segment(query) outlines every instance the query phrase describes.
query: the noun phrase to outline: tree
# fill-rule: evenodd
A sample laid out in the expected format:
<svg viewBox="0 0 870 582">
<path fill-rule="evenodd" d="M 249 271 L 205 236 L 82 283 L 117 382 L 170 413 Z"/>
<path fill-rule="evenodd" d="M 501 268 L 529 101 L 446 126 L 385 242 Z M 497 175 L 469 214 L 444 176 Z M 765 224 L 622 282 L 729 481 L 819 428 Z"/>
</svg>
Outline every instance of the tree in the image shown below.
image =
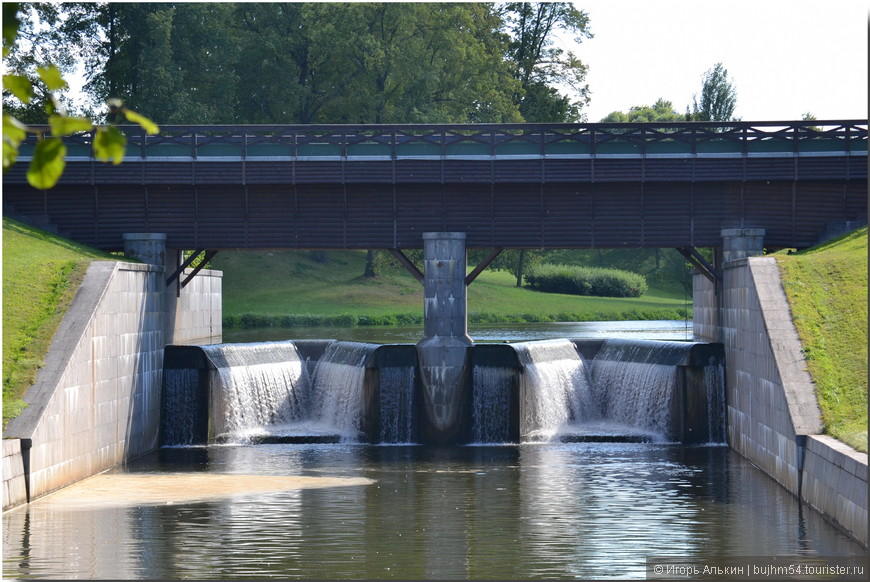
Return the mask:
<svg viewBox="0 0 870 582">
<path fill-rule="evenodd" d="M 543 251 L 522 249 L 504 249 L 490 264 L 488 268 L 495 270 L 506 271 L 512 274 L 516 279 L 516 286 L 521 288 L 524 274 L 530 269 L 533 268 L 541 263 L 544 255 Z M 480 263 L 491 252 L 487 249 L 475 249 L 469 251 L 469 262 L 476 264 Z"/>
<path fill-rule="evenodd" d="M 700 103 L 696 94 L 693 98 L 693 110 L 691 116 L 692 120 L 699 121 L 732 121 L 737 99 L 736 89 L 728 79 L 728 73 L 721 63 L 717 63 L 713 68 L 707 71 L 704 75 Z"/>
<path fill-rule="evenodd" d="M 29 134 L 36 134 L 37 142 L 25 177 L 33 188 L 48 189 L 55 185 L 64 172 L 66 149 L 61 137 L 76 133 L 93 131 L 92 149 L 95 159 L 120 164 L 124 156 L 126 137 L 114 125 L 95 125 L 88 117 L 68 114 L 58 93 L 68 88 L 60 67 L 68 68 L 70 61 L 62 54 L 57 52 L 57 37 L 52 31 L 64 30 L 63 20 L 52 7 L 43 5 L 27 7 L 21 12 L 17 3 L 3 3 L 3 52 L 4 64 L 10 72 L 3 75 L 3 167 L 4 171 L 16 163 L 20 146 Z M 112 99 L 107 102 L 110 111 L 131 122 L 139 124 L 150 134 L 157 133 L 158 127 L 147 118 L 124 106 L 120 100 Z M 30 122 L 46 122 L 49 129 L 32 126 L 16 117 L 16 112 Z M 41 18 L 48 22 L 47 30 L 37 25 Z M 23 25 L 20 17 L 23 13 L 30 17 Z M 45 117 L 33 117 L 39 111 L 44 112 Z M 48 38 L 48 42 L 41 44 L 36 40 Z M 24 39 L 18 37 L 22 30 Z M 23 50 L 21 44 L 28 44 Z"/>
<path fill-rule="evenodd" d="M 515 94 L 514 98 L 524 119 L 529 122 L 556 122 L 581 120 L 581 108 L 589 102 L 589 89 L 586 83 L 587 66 L 571 52 L 566 52 L 554 44 L 557 33 L 569 33 L 575 42 L 581 42 L 583 38 L 591 38 L 588 15 L 570 3 L 548 2 L 531 3 L 523 2 L 511 2 L 504 5 L 502 17 L 505 23 L 504 28 L 509 37 L 507 58 L 513 63 L 514 75 L 520 85 L 520 90 Z M 560 86 L 565 86 L 573 92 L 574 98 L 563 95 L 556 89 Z"/>
<path fill-rule="evenodd" d="M 601 122 L 623 122 L 627 123 L 646 122 L 676 122 L 685 120 L 685 116 L 679 114 L 674 110 L 672 102 L 659 98 L 652 106 L 644 105 L 631 107 L 627 113 L 615 111 L 607 115 Z"/>
</svg>

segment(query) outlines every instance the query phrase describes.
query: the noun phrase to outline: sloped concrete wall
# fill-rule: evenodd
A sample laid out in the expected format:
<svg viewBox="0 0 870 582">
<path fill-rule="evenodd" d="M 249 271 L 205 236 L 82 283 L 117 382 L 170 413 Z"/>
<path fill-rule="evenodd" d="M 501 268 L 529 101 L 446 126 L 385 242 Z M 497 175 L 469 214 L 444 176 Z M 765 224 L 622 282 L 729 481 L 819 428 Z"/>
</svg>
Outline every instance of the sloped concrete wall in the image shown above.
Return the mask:
<svg viewBox="0 0 870 582">
<path fill-rule="evenodd" d="M 163 350 L 166 343 L 180 339 L 198 340 L 196 336 L 220 334 L 220 273 L 209 273 L 183 290 L 184 301 L 174 301 L 167 297 L 163 268 L 144 264 L 98 261 L 91 264 L 73 302 L 52 342 L 43 367 L 25 397 L 29 405 L 19 417 L 9 422 L 3 438 L 19 440 L 28 498 L 33 499 L 155 449 L 158 443 Z M 4 509 L 20 501 L 20 494 L 4 499 Z M 217 321 L 217 328 L 207 329 L 205 321 Z M 209 308 L 192 309 L 190 305 L 205 305 Z M 18 491 L 18 484 L 10 484 L 8 489 Z"/>
<path fill-rule="evenodd" d="M 867 456 L 829 437 L 821 437 L 822 425 L 814 384 L 808 374 L 775 257 L 752 257 L 729 261 L 723 264 L 721 287 L 717 289 L 701 274 L 694 277 L 694 329 L 696 336 L 723 343 L 725 348 L 726 370 L 727 435 L 729 445 L 790 491 L 809 503 L 842 527 L 863 544 L 867 546 Z M 837 449 L 849 449 L 848 462 L 834 455 L 833 442 Z"/>
</svg>

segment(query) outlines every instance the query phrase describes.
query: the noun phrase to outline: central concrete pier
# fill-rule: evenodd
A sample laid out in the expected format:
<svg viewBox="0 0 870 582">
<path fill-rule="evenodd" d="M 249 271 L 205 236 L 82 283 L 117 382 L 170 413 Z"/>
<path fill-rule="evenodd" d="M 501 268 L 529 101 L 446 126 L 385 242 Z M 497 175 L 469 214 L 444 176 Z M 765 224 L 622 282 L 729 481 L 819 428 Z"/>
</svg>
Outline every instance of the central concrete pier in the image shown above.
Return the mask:
<svg viewBox="0 0 870 582">
<path fill-rule="evenodd" d="M 461 435 L 463 428 L 463 412 L 468 395 L 470 352 L 474 342 L 467 336 L 466 267 L 465 233 L 451 232 L 423 233 L 424 247 L 424 337 L 417 345 L 419 368 L 423 390 L 424 424 L 420 434 L 427 443 L 440 444 L 455 442 Z"/>
</svg>

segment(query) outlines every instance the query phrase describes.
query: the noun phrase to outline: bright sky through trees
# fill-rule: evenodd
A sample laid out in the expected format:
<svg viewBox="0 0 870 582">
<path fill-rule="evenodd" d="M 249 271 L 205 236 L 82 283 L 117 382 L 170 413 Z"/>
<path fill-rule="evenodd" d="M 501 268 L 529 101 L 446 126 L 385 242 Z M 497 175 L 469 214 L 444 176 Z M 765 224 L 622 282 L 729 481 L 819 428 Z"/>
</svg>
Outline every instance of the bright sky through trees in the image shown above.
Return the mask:
<svg viewBox="0 0 870 582">
<path fill-rule="evenodd" d="M 588 122 L 596 122 L 614 110 L 627 111 L 634 105 L 652 105 L 659 97 L 671 101 L 678 113 L 684 113 L 694 94 L 700 93 L 703 74 L 721 61 L 737 91 L 736 117 L 747 121 L 800 119 L 804 113 L 810 112 L 818 119 L 867 118 L 868 56 L 868 11 L 870 4 L 867 0 L 733 0 L 729 2 L 682 0 L 581 0 L 575 4 L 588 13 L 594 38 L 585 40 L 575 51 L 589 66 L 588 81 L 592 98 L 585 110 Z"/>
</svg>

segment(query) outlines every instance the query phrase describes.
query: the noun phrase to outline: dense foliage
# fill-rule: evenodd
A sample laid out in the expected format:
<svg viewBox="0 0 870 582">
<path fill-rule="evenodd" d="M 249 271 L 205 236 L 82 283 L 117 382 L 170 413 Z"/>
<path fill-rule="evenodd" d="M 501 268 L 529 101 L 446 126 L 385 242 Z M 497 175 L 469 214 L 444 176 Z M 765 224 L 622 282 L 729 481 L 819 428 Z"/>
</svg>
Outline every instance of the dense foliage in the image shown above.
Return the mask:
<svg viewBox="0 0 870 582">
<path fill-rule="evenodd" d="M 616 269 L 594 268 L 565 265 L 547 264 L 541 264 L 530 270 L 525 276 L 526 283 L 530 288 L 545 292 L 606 297 L 639 297 L 647 291 L 647 285 L 645 279 L 641 275 Z"/>
<path fill-rule="evenodd" d="M 62 72 L 70 72 L 77 62 L 84 62 L 87 93 L 95 105 L 114 97 L 160 124 L 415 123 L 577 121 L 588 98 L 585 65 L 574 55 L 555 46 L 555 36 L 567 34 L 578 40 L 589 36 L 587 15 L 569 3 L 202 3 L 167 2 L 163 3 L 21 3 L 22 37 L 5 60 L 8 68 L 29 76 L 44 61 L 55 62 Z M 40 96 L 25 108 L 5 94 L 3 103 L 38 121 L 42 110 Z"/>
</svg>

